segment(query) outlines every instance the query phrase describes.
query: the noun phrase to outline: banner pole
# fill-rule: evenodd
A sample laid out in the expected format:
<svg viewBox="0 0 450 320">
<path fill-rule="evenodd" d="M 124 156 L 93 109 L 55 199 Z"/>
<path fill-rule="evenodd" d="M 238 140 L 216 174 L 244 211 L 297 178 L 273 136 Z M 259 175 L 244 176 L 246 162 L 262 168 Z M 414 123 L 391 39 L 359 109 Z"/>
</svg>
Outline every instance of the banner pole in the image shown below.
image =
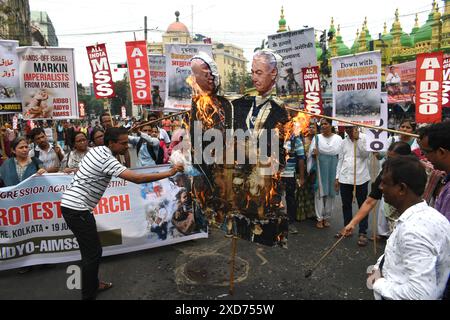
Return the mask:
<svg viewBox="0 0 450 320">
<path fill-rule="evenodd" d="M 364 127 L 366 128 L 378 130 L 385 131 L 397 134 L 418 138 L 420 136 L 419 135 L 390 129 L 359 123 L 341 119 L 333 117 L 331 117 L 323 115 L 319 115 L 306 111 L 290 107 L 284 107 L 288 110 L 299 112 L 310 115 L 310 116 L 328 119 L 345 123 L 355 126 Z"/>
<path fill-rule="evenodd" d="M 230 265 L 230 287 L 229 291 L 230 295 L 233 295 L 234 293 L 234 278 L 235 264 L 235 260 L 237 244 L 237 237 L 233 235 L 232 240 L 231 258 Z"/>
<path fill-rule="evenodd" d="M 180 115 L 191 112 L 189 111 L 191 110 L 188 110 L 184 111 L 176 113 L 162 117 L 161 117 L 157 119 L 140 124 L 129 129 L 129 132 L 137 128 L 139 128 L 153 123 L 158 122 L 162 120 L 166 119 Z"/>
<path fill-rule="evenodd" d="M 357 202 L 356 201 L 356 190 L 357 192 L 356 178 L 357 160 L 357 141 L 355 138 L 353 142 L 354 146 L 354 177 L 353 194 L 353 203 Z M 358 130 L 357 127 L 356 130 Z"/>
</svg>

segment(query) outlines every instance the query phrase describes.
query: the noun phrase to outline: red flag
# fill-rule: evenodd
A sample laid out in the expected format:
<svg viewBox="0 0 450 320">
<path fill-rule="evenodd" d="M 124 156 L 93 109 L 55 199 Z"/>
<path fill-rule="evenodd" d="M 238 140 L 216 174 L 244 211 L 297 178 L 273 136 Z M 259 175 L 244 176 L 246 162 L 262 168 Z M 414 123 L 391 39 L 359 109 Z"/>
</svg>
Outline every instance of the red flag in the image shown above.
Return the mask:
<svg viewBox="0 0 450 320">
<path fill-rule="evenodd" d="M 442 91 L 443 69 L 443 52 L 430 53 L 418 54 L 416 60 L 416 123 L 429 123 L 440 122 L 442 117 Z"/>
<path fill-rule="evenodd" d="M 321 95 L 321 90 L 319 72 L 317 65 L 316 67 L 302 68 L 302 70 L 304 87 L 304 91 L 305 109 L 309 112 L 319 115 L 323 114 L 323 103 Z"/>
<path fill-rule="evenodd" d="M 137 105 L 152 104 L 151 93 L 150 75 L 146 41 L 134 41 L 132 42 L 126 42 L 127 59 L 133 104 Z"/>
<path fill-rule="evenodd" d="M 90 46 L 86 47 L 90 63 L 93 76 L 93 84 L 95 95 L 97 99 L 110 98 L 115 97 L 114 87 L 106 50 L 105 44 L 97 44 L 99 45 Z"/>
</svg>

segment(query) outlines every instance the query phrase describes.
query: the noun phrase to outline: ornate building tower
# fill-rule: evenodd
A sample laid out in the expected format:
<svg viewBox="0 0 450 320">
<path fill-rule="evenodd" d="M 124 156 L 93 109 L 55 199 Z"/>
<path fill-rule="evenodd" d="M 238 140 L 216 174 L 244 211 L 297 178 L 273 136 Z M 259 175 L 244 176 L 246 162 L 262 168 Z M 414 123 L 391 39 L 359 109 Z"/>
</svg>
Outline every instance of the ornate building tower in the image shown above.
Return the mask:
<svg viewBox="0 0 450 320">
<path fill-rule="evenodd" d="M 444 0 L 445 4 L 444 13 L 442 17 L 442 21 L 441 38 L 442 36 L 441 43 L 441 48 L 445 50 L 450 50 L 450 1 L 448 0 Z"/>
<path fill-rule="evenodd" d="M 279 22 L 279 29 L 278 27 L 277 33 L 284 32 L 288 31 L 287 30 L 286 25 L 286 21 L 284 15 L 284 7 L 282 6 L 281 10 L 281 14 Z"/>
</svg>

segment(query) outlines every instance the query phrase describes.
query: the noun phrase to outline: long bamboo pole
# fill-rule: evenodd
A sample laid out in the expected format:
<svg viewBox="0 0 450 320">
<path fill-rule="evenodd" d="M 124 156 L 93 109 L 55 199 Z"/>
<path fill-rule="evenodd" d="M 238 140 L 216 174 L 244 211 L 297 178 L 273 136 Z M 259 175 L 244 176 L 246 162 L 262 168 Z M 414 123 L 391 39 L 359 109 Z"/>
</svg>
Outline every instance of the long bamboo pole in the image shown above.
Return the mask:
<svg viewBox="0 0 450 320">
<path fill-rule="evenodd" d="M 373 129 L 390 132 L 393 133 L 418 138 L 419 136 L 420 135 L 400 131 L 369 125 L 350 121 L 328 116 L 323 115 L 319 115 L 302 110 L 290 107 L 286 107 L 287 110 L 290 110 L 307 114 L 311 116 L 333 120 L 338 121 L 344 123 L 350 124 L 354 126 L 364 127 L 366 128 Z"/>
<path fill-rule="evenodd" d="M 189 111 L 191 110 L 186 110 L 181 112 L 180 112 L 169 115 L 153 120 L 149 121 L 133 127 L 129 129 L 129 132 L 136 129 L 156 122 L 173 117 L 187 113 L 191 112 Z"/>
</svg>

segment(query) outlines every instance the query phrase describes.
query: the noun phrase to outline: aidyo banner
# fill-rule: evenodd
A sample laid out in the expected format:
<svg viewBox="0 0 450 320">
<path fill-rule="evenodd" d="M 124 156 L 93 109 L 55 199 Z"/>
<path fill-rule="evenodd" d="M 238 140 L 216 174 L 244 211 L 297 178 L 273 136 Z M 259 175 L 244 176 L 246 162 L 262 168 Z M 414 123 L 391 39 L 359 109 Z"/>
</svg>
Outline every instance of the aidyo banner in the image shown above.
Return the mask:
<svg viewBox="0 0 450 320">
<path fill-rule="evenodd" d="M 190 180 L 185 175 L 179 174 L 171 178 L 140 185 L 113 178 L 106 192 L 95 209 L 94 213 L 100 238 L 103 248 L 103 255 L 107 256 L 172 244 L 193 239 L 207 238 L 207 221 L 200 216 L 200 212 L 190 197 Z M 76 238 L 69 229 L 61 214 L 60 200 L 64 191 L 72 181 L 72 176 L 63 174 L 48 174 L 40 176 L 36 175 L 15 186 L 0 189 L 0 271 L 30 265 L 66 262 L 80 260 L 79 246 Z M 160 166 L 136 170 L 139 172 L 159 172 L 167 170 L 169 166 Z"/>
<path fill-rule="evenodd" d="M 366 129 L 366 150 L 374 152 L 386 152 L 389 146 L 388 143 L 388 132 L 383 130 L 371 129 Z M 388 96 L 386 92 L 381 92 L 381 115 L 380 122 L 378 126 L 383 128 L 387 128 L 388 120 Z"/>
<path fill-rule="evenodd" d="M 0 40 L 0 114 L 15 113 L 22 113 L 22 102 L 20 86 L 19 71 L 19 61 L 16 50 L 20 42 L 13 40 Z"/>
<path fill-rule="evenodd" d="M 372 125 L 378 125 L 380 117 L 381 71 L 381 56 L 380 52 L 368 52 L 354 55 L 332 58 L 332 75 L 333 97 L 333 117 L 345 119 L 349 121 Z M 344 123 L 337 123 L 337 125 L 347 125 Z"/>
<path fill-rule="evenodd" d="M 22 97 L 24 116 L 24 120 L 33 119 L 51 119 L 55 120 L 70 119 L 75 119 L 79 117 L 78 112 L 77 86 L 76 82 L 74 64 L 74 49 L 68 48 L 46 47 L 20 47 L 17 49 L 20 65 L 20 85 L 22 92 Z"/>
</svg>

